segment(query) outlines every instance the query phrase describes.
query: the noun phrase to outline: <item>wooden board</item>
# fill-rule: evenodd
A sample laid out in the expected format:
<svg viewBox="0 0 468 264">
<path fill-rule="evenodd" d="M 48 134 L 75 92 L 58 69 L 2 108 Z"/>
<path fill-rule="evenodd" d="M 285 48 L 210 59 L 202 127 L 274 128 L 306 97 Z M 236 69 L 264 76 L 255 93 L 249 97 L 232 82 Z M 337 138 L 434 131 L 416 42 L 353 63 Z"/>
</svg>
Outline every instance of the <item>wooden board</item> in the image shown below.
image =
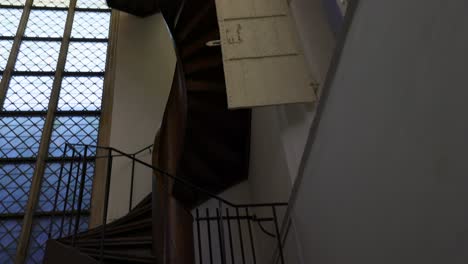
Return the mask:
<svg viewBox="0 0 468 264">
<path fill-rule="evenodd" d="M 218 20 L 220 28 L 224 67 L 225 71 L 228 101 L 229 108 L 241 108 L 280 104 L 304 102 L 313 102 L 316 98 L 314 92 L 315 81 L 309 74 L 302 51 L 299 47 L 296 34 L 286 0 L 216 0 Z"/>
</svg>

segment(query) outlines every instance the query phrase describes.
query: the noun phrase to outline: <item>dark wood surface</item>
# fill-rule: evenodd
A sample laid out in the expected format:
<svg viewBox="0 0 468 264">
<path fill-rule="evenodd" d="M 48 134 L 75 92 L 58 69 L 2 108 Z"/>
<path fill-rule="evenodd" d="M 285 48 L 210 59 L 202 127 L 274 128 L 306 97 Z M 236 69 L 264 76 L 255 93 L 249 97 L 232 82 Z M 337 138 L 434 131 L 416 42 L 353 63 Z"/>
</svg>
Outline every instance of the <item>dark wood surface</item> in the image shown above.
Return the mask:
<svg viewBox="0 0 468 264">
<path fill-rule="evenodd" d="M 114 9 L 137 16 L 144 17 L 155 14 L 160 11 L 160 0 L 107 0 L 108 6 Z"/>
<path fill-rule="evenodd" d="M 221 47 L 207 47 L 206 42 L 219 39 L 219 31 L 214 0 L 187 0 L 175 28 L 175 21 L 182 1 L 128 1 L 108 0 L 111 7 L 139 16 L 146 16 L 162 10 L 177 46 L 178 62 L 160 130 L 155 138 L 153 157 L 153 165 L 208 191 L 217 194 L 248 178 L 251 110 L 231 110 L 227 109 L 227 99 L 221 51 Z M 195 264 L 191 209 L 208 199 L 206 195 L 179 182 L 175 182 L 155 172 L 152 194 L 133 209 L 130 213 L 108 225 L 106 231 L 104 258 L 104 263 L 147 263 L 170 264 Z M 100 257 L 100 250 L 102 227 L 98 227 L 78 235 L 77 239 L 82 255 L 86 254 L 91 261 Z M 49 251 L 63 246 L 72 251 L 70 238 L 63 238 L 58 242 L 50 241 Z M 63 263 L 65 255 L 55 254 L 55 258 Z M 48 255 L 48 262 L 56 259 Z"/>
<path fill-rule="evenodd" d="M 63 263 L 71 264 L 98 264 L 99 262 L 85 254 L 81 252 L 75 248 L 65 245 L 54 240 L 50 240 L 47 242 L 43 264 L 65 264 Z"/>
<path fill-rule="evenodd" d="M 228 110 L 222 56 L 220 47 L 207 47 L 206 42 L 219 39 L 219 31 L 214 0 L 187 0 L 175 27 L 173 21 L 179 8 L 161 9 L 167 21 L 175 42 L 178 58 L 178 63 L 161 127 L 155 140 L 155 150 L 153 156 L 153 165 L 208 191 L 217 194 L 248 178 L 249 151 L 250 147 L 250 125 L 251 113 L 248 109 Z M 153 248 L 158 260 L 165 264 L 187 264 L 194 263 L 192 217 L 190 211 L 199 204 L 207 200 L 207 196 L 179 182 L 173 182 L 156 173 L 157 179 L 154 184 L 153 201 L 154 227 L 153 231 L 154 241 Z"/>
</svg>

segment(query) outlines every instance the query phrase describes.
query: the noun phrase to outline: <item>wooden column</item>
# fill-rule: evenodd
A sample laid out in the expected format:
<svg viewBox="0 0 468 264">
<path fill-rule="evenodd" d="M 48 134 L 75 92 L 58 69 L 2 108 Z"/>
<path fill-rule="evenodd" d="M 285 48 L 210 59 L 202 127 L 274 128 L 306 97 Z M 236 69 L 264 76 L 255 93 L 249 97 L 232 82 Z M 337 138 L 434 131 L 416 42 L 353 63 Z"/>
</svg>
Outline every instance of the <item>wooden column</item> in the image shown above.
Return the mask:
<svg viewBox="0 0 468 264">
<path fill-rule="evenodd" d="M 153 250 L 159 264 L 191 264 L 195 263 L 192 225 L 193 219 L 189 208 L 185 208 L 178 200 L 173 197 L 172 193 L 174 182 L 169 178 L 161 173 L 155 172 L 155 178 L 153 184 Z M 172 175 L 176 175 L 179 161 L 183 150 L 184 143 L 187 108 L 187 100 L 185 91 L 182 87 L 182 80 L 183 76 L 180 70 L 180 65 L 177 65 L 176 72 L 169 97 L 160 131 L 156 137 L 155 142 L 155 150 L 153 154 L 153 166 L 160 168 Z"/>
</svg>

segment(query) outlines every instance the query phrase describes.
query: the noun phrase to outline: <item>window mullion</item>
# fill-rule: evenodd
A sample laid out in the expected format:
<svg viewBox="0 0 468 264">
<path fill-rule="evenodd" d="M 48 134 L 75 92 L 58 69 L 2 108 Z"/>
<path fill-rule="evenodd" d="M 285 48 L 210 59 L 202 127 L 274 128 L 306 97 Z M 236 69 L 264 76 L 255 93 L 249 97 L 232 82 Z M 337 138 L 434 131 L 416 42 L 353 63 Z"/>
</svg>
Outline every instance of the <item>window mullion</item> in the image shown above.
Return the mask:
<svg viewBox="0 0 468 264">
<path fill-rule="evenodd" d="M 100 122 L 98 138 L 98 146 L 110 146 L 110 138 L 112 118 L 113 94 L 115 68 L 115 61 L 116 47 L 118 35 L 119 12 L 114 10 L 111 14 L 109 36 L 109 43 L 107 53 L 105 74 L 104 81 L 104 86 L 102 98 L 102 102 Z M 103 159 L 97 159 L 93 182 L 90 217 L 89 227 L 94 227 L 102 224 L 103 205 L 102 203 L 105 192 L 107 162 Z M 103 149 L 96 149 L 96 156 L 102 156 L 107 155 Z"/>
<path fill-rule="evenodd" d="M 33 2 L 33 0 L 27 0 L 23 9 L 23 11 L 14 41 L 8 59 L 4 72 L 3 71 L 2 81 L 0 81 L 0 111 L 3 107 L 6 96 L 11 76 L 13 72 L 15 64 L 19 51 L 22 39 L 24 35 L 27 24 L 31 10 Z"/>
<path fill-rule="evenodd" d="M 26 208 L 21 234 L 17 249 L 16 259 L 15 263 L 24 263 L 27 255 L 27 251 L 29 243 L 34 213 L 40 193 L 42 180 L 43 179 L 46 162 L 48 155 L 49 144 L 52 132 L 55 115 L 59 99 L 61 86 L 67 57 L 75 11 L 77 0 L 71 0 L 69 6 L 67 18 L 59 55 L 51 94 L 47 112 L 46 121 L 44 127 L 37 158 L 36 167 L 34 173 L 28 201 Z"/>
</svg>

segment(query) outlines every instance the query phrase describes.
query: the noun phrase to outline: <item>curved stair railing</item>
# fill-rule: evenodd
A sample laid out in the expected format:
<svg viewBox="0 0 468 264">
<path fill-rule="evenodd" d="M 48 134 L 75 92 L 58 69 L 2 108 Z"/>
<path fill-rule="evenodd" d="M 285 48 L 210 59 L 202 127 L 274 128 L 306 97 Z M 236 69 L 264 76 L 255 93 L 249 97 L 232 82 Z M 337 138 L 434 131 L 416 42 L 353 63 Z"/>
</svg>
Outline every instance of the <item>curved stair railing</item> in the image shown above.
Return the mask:
<svg viewBox="0 0 468 264">
<path fill-rule="evenodd" d="M 192 209 L 194 232 L 194 253 L 195 263 L 259 263 L 256 246 L 266 243 L 272 243 L 279 254 L 274 262 L 284 264 L 283 241 L 281 241 L 279 227 L 281 223 L 280 212 L 284 212 L 288 203 L 240 204 L 233 203 L 208 191 L 203 188 L 160 169 L 139 158 L 138 154 L 151 149 L 152 145 L 130 154 L 114 148 L 97 146 L 67 143 L 64 147 L 63 160 L 67 160 L 67 164 L 72 164 L 81 169 L 73 170 L 65 168 L 66 163 L 62 162 L 59 177 L 67 177 L 75 181 L 74 187 L 79 188 L 72 193 L 78 194 L 77 199 L 73 198 L 72 210 L 55 214 L 62 219 L 62 223 L 52 231 L 51 225 L 48 238 L 72 247 L 96 259 L 97 263 L 163 263 L 154 256 L 151 247 L 145 247 L 149 254 L 138 253 L 130 254 L 114 250 L 120 245 L 136 248 L 141 245 L 155 242 L 154 237 L 150 240 L 150 235 L 146 234 L 144 239 L 132 239 L 126 235 L 146 224 L 150 229 L 153 222 L 147 220 L 143 221 L 137 216 L 145 213 L 151 217 L 159 213 L 152 210 L 150 198 L 146 198 L 138 205 L 132 208 L 130 203 L 128 214 L 108 223 L 109 198 L 114 158 L 120 157 L 130 161 L 132 169 L 129 177 L 133 180 L 135 176 L 135 166 L 142 166 L 152 171 L 153 182 L 158 177 L 162 177 L 167 181 L 174 181 L 211 199 Z M 87 230 L 80 229 L 81 217 L 83 213 L 83 198 L 85 194 L 84 178 L 87 173 L 87 163 L 95 159 L 106 159 L 107 163 L 105 196 L 103 206 L 102 225 L 93 229 Z M 54 206 L 61 203 L 59 193 L 63 193 L 63 187 L 69 190 L 70 186 L 61 186 L 58 180 Z M 95 154 L 97 149 L 107 150 L 107 155 L 95 157 L 89 156 Z M 69 221 L 68 225 L 64 223 L 65 219 Z M 123 236 L 116 236 L 120 231 Z M 132 183 L 129 188 L 134 188 Z"/>
</svg>

